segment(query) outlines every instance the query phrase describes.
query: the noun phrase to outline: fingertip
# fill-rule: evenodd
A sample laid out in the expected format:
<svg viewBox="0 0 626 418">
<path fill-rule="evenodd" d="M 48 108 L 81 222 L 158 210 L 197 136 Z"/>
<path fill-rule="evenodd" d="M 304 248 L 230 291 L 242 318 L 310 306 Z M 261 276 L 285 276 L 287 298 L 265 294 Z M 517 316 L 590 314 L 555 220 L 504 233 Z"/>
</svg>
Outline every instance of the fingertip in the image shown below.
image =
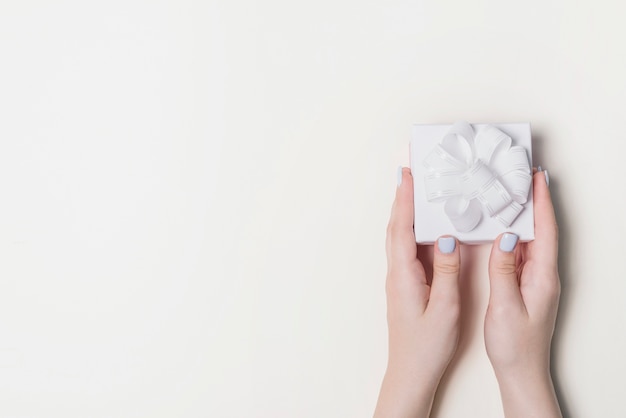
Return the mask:
<svg viewBox="0 0 626 418">
<path fill-rule="evenodd" d="M 397 185 L 399 188 L 407 184 L 408 181 L 412 181 L 412 174 L 410 168 L 401 166 L 398 166 L 397 171 Z"/>
<path fill-rule="evenodd" d="M 544 234 L 555 229 L 556 222 L 551 195 L 548 184 L 549 180 L 548 172 L 546 169 L 537 172 L 533 177 L 533 200 L 535 224 L 535 230 L 536 234 Z"/>
<path fill-rule="evenodd" d="M 406 212 L 412 212 L 414 206 L 413 201 L 413 180 L 410 168 L 406 167 L 399 166 L 397 171 L 398 179 L 398 186 L 396 192 L 396 200 L 400 206 Z"/>
<path fill-rule="evenodd" d="M 510 253 L 514 252 L 520 237 L 516 234 L 507 232 L 500 235 L 498 239 L 498 249 L 503 252 Z"/>
<path fill-rule="evenodd" d="M 446 255 L 451 254 L 455 252 L 457 247 L 457 241 L 455 237 L 451 236 L 443 236 L 438 238 L 437 243 L 437 248 L 439 253 Z"/>
<path fill-rule="evenodd" d="M 548 171 L 540 168 L 534 172 L 533 177 L 533 189 L 535 198 L 539 197 L 540 198 L 545 196 L 549 196 L 549 180 Z"/>
</svg>

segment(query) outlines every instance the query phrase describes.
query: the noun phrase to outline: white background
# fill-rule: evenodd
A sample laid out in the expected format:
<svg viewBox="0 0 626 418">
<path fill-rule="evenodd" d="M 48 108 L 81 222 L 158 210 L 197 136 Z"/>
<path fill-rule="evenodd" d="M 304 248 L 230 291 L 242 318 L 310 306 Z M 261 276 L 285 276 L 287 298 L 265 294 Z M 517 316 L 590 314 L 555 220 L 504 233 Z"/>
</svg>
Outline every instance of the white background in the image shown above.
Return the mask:
<svg viewBox="0 0 626 418">
<path fill-rule="evenodd" d="M 532 122 L 535 163 L 548 167 L 561 230 L 562 298 L 553 350 L 553 372 L 563 409 L 567 417 L 625 417 L 624 380 L 626 369 L 625 247 L 624 120 L 626 57 L 623 1 L 329 1 L 62 1 L 0 1 L 0 417 L 364 417 L 372 414 L 386 361 L 384 233 L 395 188 L 397 165 L 407 165 L 411 123 L 488 122 Z M 463 331 L 457 356 L 442 383 L 433 417 L 501 417 L 497 386 L 483 348 L 482 324 L 487 294 L 486 264 L 489 246 L 465 248 Z"/>
</svg>

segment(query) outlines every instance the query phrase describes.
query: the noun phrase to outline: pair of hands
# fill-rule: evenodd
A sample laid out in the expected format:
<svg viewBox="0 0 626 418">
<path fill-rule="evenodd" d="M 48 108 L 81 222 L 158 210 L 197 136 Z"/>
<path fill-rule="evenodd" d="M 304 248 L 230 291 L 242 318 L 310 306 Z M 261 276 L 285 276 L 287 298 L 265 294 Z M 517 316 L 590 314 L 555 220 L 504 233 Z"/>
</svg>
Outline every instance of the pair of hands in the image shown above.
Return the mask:
<svg viewBox="0 0 626 418">
<path fill-rule="evenodd" d="M 458 340 L 461 299 L 459 290 L 460 254 L 458 241 L 452 237 L 441 237 L 433 247 L 432 278 L 425 274 L 423 251 L 418 251 L 414 233 L 413 178 L 408 167 L 399 171 L 398 186 L 387 231 L 386 249 L 388 265 L 386 285 L 389 335 L 389 358 L 374 417 L 428 417 L 438 384 L 456 350 Z M 499 384 L 505 415 L 509 417 L 561 417 L 550 374 L 550 346 L 556 318 L 560 289 L 557 261 L 558 249 L 558 232 L 549 190 L 547 172 L 536 171 L 533 177 L 535 240 L 528 243 L 517 243 L 517 235 L 505 233 L 498 237 L 494 243 L 489 262 L 490 295 L 484 328 L 486 350 Z"/>
</svg>

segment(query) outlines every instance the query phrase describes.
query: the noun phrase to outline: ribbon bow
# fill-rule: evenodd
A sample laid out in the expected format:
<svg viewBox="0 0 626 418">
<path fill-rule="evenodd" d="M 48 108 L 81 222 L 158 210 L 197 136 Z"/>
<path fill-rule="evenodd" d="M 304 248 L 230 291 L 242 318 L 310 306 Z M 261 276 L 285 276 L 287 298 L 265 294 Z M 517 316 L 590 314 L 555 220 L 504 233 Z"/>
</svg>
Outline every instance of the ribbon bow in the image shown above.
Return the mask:
<svg viewBox="0 0 626 418">
<path fill-rule="evenodd" d="M 495 127 L 488 125 L 475 134 L 471 126 L 465 122 L 458 122 L 452 126 L 450 130 L 424 160 L 424 165 L 428 171 L 425 177 L 426 199 L 431 202 L 444 202 L 444 211 L 458 232 L 467 232 L 473 230 L 481 220 L 483 205 L 492 218 L 496 218 L 507 227 L 511 225 L 524 208 L 522 204 L 526 203 L 532 178 L 526 150 L 520 146 L 511 146 L 512 141 L 510 137 Z"/>
</svg>

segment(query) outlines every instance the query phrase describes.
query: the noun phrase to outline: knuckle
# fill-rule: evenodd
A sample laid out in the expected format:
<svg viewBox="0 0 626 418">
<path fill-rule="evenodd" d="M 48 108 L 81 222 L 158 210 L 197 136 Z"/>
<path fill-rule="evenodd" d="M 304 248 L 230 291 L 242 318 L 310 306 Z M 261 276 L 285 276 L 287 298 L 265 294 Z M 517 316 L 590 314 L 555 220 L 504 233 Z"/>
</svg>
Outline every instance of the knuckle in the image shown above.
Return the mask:
<svg viewBox="0 0 626 418">
<path fill-rule="evenodd" d="M 434 271 L 437 273 L 447 275 L 455 275 L 459 274 L 460 270 L 460 264 L 456 261 L 446 261 L 438 260 L 434 266 Z"/>
<path fill-rule="evenodd" d="M 517 268 L 514 260 L 508 261 L 509 260 L 497 263 L 490 265 L 489 271 L 491 276 L 506 276 L 511 275 L 516 273 Z"/>
<path fill-rule="evenodd" d="M 451 256 L 441 256 L 435 257 L 433 265 L 433 269 L 436 274 L 444 274 L 448 276 L 452 276 L 460 274 L 461 269 L 461 260 L 453 255 Z"/>
</svg>

